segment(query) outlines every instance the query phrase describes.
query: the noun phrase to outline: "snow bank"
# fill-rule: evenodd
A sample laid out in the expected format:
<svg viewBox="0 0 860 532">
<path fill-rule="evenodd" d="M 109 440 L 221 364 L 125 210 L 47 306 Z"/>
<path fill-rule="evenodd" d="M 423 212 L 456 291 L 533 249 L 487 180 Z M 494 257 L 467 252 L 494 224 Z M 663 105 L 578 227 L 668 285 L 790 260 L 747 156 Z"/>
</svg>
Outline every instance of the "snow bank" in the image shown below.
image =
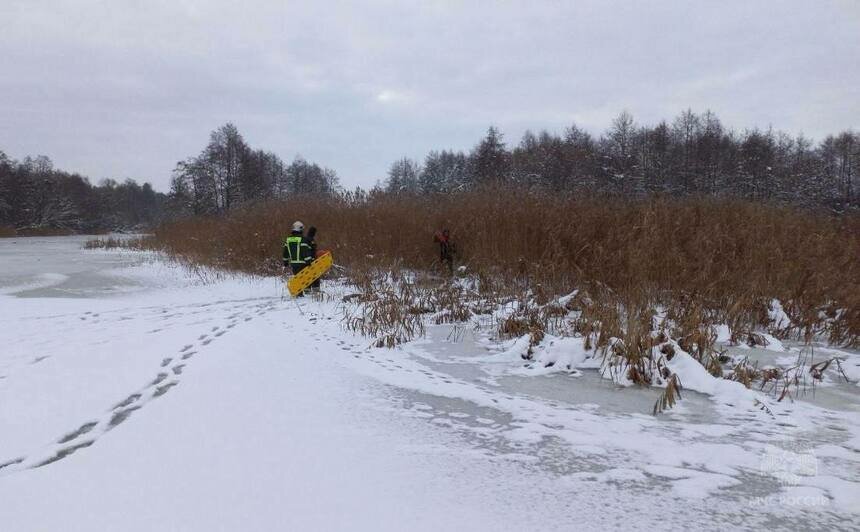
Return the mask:
<svg viewBox="0 0 860 532">
<path fill-rule="evenodd" d="M 604 370 L 605 359 L 598 351 L 585 349 L 585 339 L 581 337 L 561 337 L 546 335 L 543 341 L 532 347 L 532 360 L 524 359 L 530 348 L 530 335 L 524 335 L 518 338 L 502 343 L 503 350 L 499 353 L 482 357 L 485 361 L 497 363 L 504 362 L 510 364 L 507 373 L 513 375 L 535 376 L 577 370 Z M 684 390 L 692 390 L 710 396 L 715 400 L 728 405 L 753 407 L 757 401 L 768 405 L 768 399 L 761 394 L 748 389 L 738 382 L 712 376 L 697 360 L 679 348 L 676 343 L 672 343 L 675 355 L 670 360 L 666 360 L 667 367 L 678 376 Z M 613 379 L 609 371 L 602 371 L 604 378 Z M 619 384 L 630 384 L 622 374 Z M 656 348 L 656 356 L 662 356 Z M 657 386 L 661 386 L 662 381 L 658 380 Z"/>
<path fill-rule="evenodd" d="M 667 365 L 679 378 L 683 389 L 696 391 L 707 395 L 725 404 L 733 406 L 753 406 L 755 401 L 766 402 L 767 398 L 747 388 L 740 383 L 711 375 L 700 363 L 687 353 L 676 347 L 675 354 L 671 359 L 667 361 Z"/>
</svg>

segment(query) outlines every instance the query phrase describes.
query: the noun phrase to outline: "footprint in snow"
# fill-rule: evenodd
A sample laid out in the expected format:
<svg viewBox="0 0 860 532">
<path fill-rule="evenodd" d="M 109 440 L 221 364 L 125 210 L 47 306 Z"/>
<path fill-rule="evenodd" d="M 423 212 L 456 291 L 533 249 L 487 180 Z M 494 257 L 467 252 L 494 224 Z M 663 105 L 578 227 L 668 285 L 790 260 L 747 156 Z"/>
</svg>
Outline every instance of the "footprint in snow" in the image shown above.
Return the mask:
<svg viewBox="0 0 860 532">
<path fill-rule="evenodd" d="M 115 410 L 127 407 L 141 398 L 141 393 L 134 393 L 113 407 L 112 410 Z"/>
<path fill-rule="evenodd" d="M 131 415 L 134 411 L 138 410 L 142 407 L 138 405 L 134 405 L 127 408 L 122 409 L 114 411 L 114 412 L 109 421 L 107 430 L 111 430 L 127 420 Z"/>
<path fill-rule="evenodd" d="M 61 449 L 53 456 L 33 466 L 35 468 L 42 467 L 60 460 L 72 454 L 78 450 L 84 448 L 91 446 L 95 440 L 90 440 L 81 443 L 66 447 Z"/>
<path fill-rule="evenodd" d="M 133 393 L 112 407 L 106 418 L 101 421 L 89 421 L 83 424 L 77 429 L 62 436 L 57 440 L 57 444 L 71 444 L 57 450 L 55 454 L 33 465 L 26 465 L 25 467 L 40 467 L 53 463 L 66 457 L 80 449 L 91 446 L 103 433 L 111 430 L 126 421 L 135 411 L 140 409 L 150 400 L 160 397 L 179 384 L 178 378 L 182 375 L 186 365 L 181 363 L 171 366 L 175 359 L 174 357 L 164 357 L 159 366 L 170 369 L 158 373 L 143 392 Z M 19 457 L 0 464 L 0 469 L 26 464 L 27 457 Z M 193 344 L 186 344 L 179 352 L 183 361 L 192 357 L 197 352 L 192 350 Z M 84 441 L 80 441 L 82 437 L 93 432 L 102 423 L 105 430 Z M 228 332 L 215 325 L 210 331 L 216 332 L 215 338 Z M 207 345 L 214 339 L 205 334 L 199 337 L 203 345 Z M 45 356 L 36 358 L 32 363 L 37 363 L 49 357 Z M 238 323 L 234 321 L 226 326 L 226 330 L 233 327 Z M 166 311 L 162 311 L 164 318 L 172 317 L 177 314 L 166 315 Z M 250 321 L 252 317 L 245 317 L 244 321 Z M 163 329 L 155 329 L 149 332 L 158 332 Z M 172 372 L 173 378 L 168 380 Z M 3 375 L 0 379 L 7 377 Z"/>
<path fill-rule="evenodd" d="M 153 394 L 153 398 L 159 397 L 163 395 L 173 387 L 179 383 L 172 381 L 161 386 L 157 387 Z"/>
<path fill-rule="evenodd" d="M 24 457 L 21 457 L 14 459 L 1 463 L 0 464 L 0 470 L 4 469 L 4 468 L 22 463 L 25 459 Z"/>
<path fill-rule="evenodd" d="M 92 421 L 84 424 L 74 431 L 67 434 L 58 440 L 57 443 L 64 444 L 62 443 L 67 443 L 85 434 L 89 433 L 92 429 L 96 427 L 98 423 L 96 421 Z"/>
</svg>

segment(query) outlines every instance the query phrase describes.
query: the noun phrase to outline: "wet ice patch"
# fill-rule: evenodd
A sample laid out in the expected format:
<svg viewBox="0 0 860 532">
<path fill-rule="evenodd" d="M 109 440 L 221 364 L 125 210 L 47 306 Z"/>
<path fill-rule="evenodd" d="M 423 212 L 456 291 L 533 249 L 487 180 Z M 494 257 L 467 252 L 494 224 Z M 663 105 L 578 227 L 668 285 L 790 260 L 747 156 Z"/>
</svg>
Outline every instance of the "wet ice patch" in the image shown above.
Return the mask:
<svg viewBox="0 0 860 532">
<path fill-rule="evenodd" d="M 42 273 L 35 275 L 27 275 L 15 277 L 11 277 L 0 280 L 0 294 L 13 295 L 23 292 L 43 289 L 62 284 L 70 278 L 68 275 L 57 273 Z"/>
<path fill-rule="evenodd" d="M 605 482 L 628 483 L 643 483 L 648 481 L 648 477 L 639 469 L 621 468 L 613 468 L 602 471 L 594 472 L 585 471 L 571 474 L 566 478 L 577 481 Z"/>
<path fill-rule="evenodd" d="M 723 474 L 707 473 L 699 471 L 694 471 L 688 476 L 675 480 L 670 484 L 674 493 L 683 498 L 704 499 L 718 490 L 739 485 L 741 482 L 737 479 Z"/>
</svg>

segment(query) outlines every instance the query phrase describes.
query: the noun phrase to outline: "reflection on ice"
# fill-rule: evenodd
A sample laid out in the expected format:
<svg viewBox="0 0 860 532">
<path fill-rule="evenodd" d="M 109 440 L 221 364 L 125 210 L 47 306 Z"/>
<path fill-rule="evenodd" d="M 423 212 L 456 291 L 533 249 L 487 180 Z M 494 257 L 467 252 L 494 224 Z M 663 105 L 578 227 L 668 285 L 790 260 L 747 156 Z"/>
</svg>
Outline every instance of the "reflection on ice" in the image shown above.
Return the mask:
<svg viewBox="0 0 860 532">
<path fill-rule="evenodd" d="M 83 243 L 90 237 L 84 236 L 63 237 L 0 238 L 0 294 L 14 295 L 20 297 L 98 297 L 142 287 L 140 282 L 112 274 L 110 270 L 139 264 L 144 260 L 140 254 L 116 252 L 82 252 Z"/>
</svg>

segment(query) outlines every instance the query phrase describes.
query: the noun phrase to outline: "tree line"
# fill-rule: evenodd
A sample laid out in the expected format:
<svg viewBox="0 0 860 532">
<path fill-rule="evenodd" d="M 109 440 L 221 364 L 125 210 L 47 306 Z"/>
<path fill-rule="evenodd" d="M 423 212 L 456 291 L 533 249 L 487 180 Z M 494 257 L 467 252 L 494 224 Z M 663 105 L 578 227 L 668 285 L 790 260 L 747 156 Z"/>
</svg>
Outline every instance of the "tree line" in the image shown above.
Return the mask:
<svg viewBox="0 0 860 532">
<path fill-rule="evenodd" d="M 292 195 L 336 195 L 342 192 L 337 174 L 332 170 L 298 157 L 288 166 L 273 152 L 251 149 L 233 123 L 227 123 L 211 133 L 209 143 L 199 154 L 178 163 L 172 176 L 168 205 L 171 215 L 175 216 L 223 214 L 237 207 L 262 200 L 283 199 Z"/>
<path fill-rule="evenodd" d="M 539 189 L 553 192 L 637 196 L 646 194 L 724 196 L 828 208 L 838 212 L 859 208 L 858 177 L 860 173 L 860 133 L 848 131 L 828 136 L 817 145 L 803 135 L 793 136 L 771 129 L 753 129 L 739 133 L 729 129 L 710 111 L 699 115 L 687 109 L 671 122 L 663 121 L 654 126 L 639 126 L 628 111 L 619 114 L 605 133 L 596 137 L 573 124 L 561 134 L 525 132 L 519 144 L 509 150 L 496 127 L 490 127 L 485 137 L 468 153 L 460 151 L 431 151 L 422 163 L 405 157 L 393 163 L 381 189 L 393 194 L 451 193 L 483 186 L 510 185 L 526 190 Z"/>
<path fill-rule="evenodd" d="M 98 232 L 110 230 L 137 230 L 151 226 L 161 219 L 167 195 L 155 191 L 149 183 L 141 185 L 131 179 L 120 183 L 111 179 L 105 180 L 95 187 L 88 179 L 78 174 L 55 169 L 51 160 L 47 156 L 26 157 L 20 161 L 13 160 L 0 150 L 0 226 L 24 232 L 55 231 L 75 233 Z"/>
<path fill-rule="evenodd" d="M 273 152 L 251 149 L 233 124 L 227 123 L 211 133 L 209 142 L 199 154 L 179 162 L 174 169 L 169 193 L 156 192 L 149 183 L 141 185 L 131 179 L 121 183 L 108 179 L 95 186 L 84 176 L 55 169 L 51 160 L 46 156 L 26 157 L 20 161 L 13 160 L 0 150 L 0 228 L 14 229 L 21 233 L 58 231 L 79 233 L 118 230 L 146 230 L 168 220 L 182 217 L 219 215 L 241 206 L 264 200 L 279 199 L 295 194 L 336 195 L 342 192 L 336 172 L 298 157 L 288 166 Z"/>
<path fill-rule="evenodd" d="M 74 232 L 147 229 L 169 218 L 219 215 L 250 203 L 299 195 L 343 196 L 360 201 L 375 194 L 450 194 L 488 186 L 511 186 L 519 189 L 574 194 L 641 196 L 650 194 L 742 197 L 756 201 L 781 202 L 842 212 L 859 209 L 860 133 L 848 131 L 828 136 L 817 144 L 802 135 L 793 136 L 772 129 L 730 130 L 710 111 L 698 114 L 687 109 L 670 122 L 638 126 L 629 112 L 621 112 L 603 134 L 595 136 L 574 124 L 559 134 L 542 131 L 537 134 L 527 131 L 517 145 L 509 148 L 495 126 L 469 151 L 433 150 L 420 162 L 406 157 L 393 162 L 385 180 L 369 190 L 343 191 L 335 171 L 298 157 L 288 165 L 273 152 L 251 148 L 231 122 L 211 132 L 209 142 L 200 153 L 176 164 L 168 194 L 156 192 L 148 182 L 106 180 L 95 186 L 84 176 L 55 169 L 49 157 L 40 156 L 14 161 L 0 150 L 0 225 L 21 230 L 58 229 Z"/>
</svg>

